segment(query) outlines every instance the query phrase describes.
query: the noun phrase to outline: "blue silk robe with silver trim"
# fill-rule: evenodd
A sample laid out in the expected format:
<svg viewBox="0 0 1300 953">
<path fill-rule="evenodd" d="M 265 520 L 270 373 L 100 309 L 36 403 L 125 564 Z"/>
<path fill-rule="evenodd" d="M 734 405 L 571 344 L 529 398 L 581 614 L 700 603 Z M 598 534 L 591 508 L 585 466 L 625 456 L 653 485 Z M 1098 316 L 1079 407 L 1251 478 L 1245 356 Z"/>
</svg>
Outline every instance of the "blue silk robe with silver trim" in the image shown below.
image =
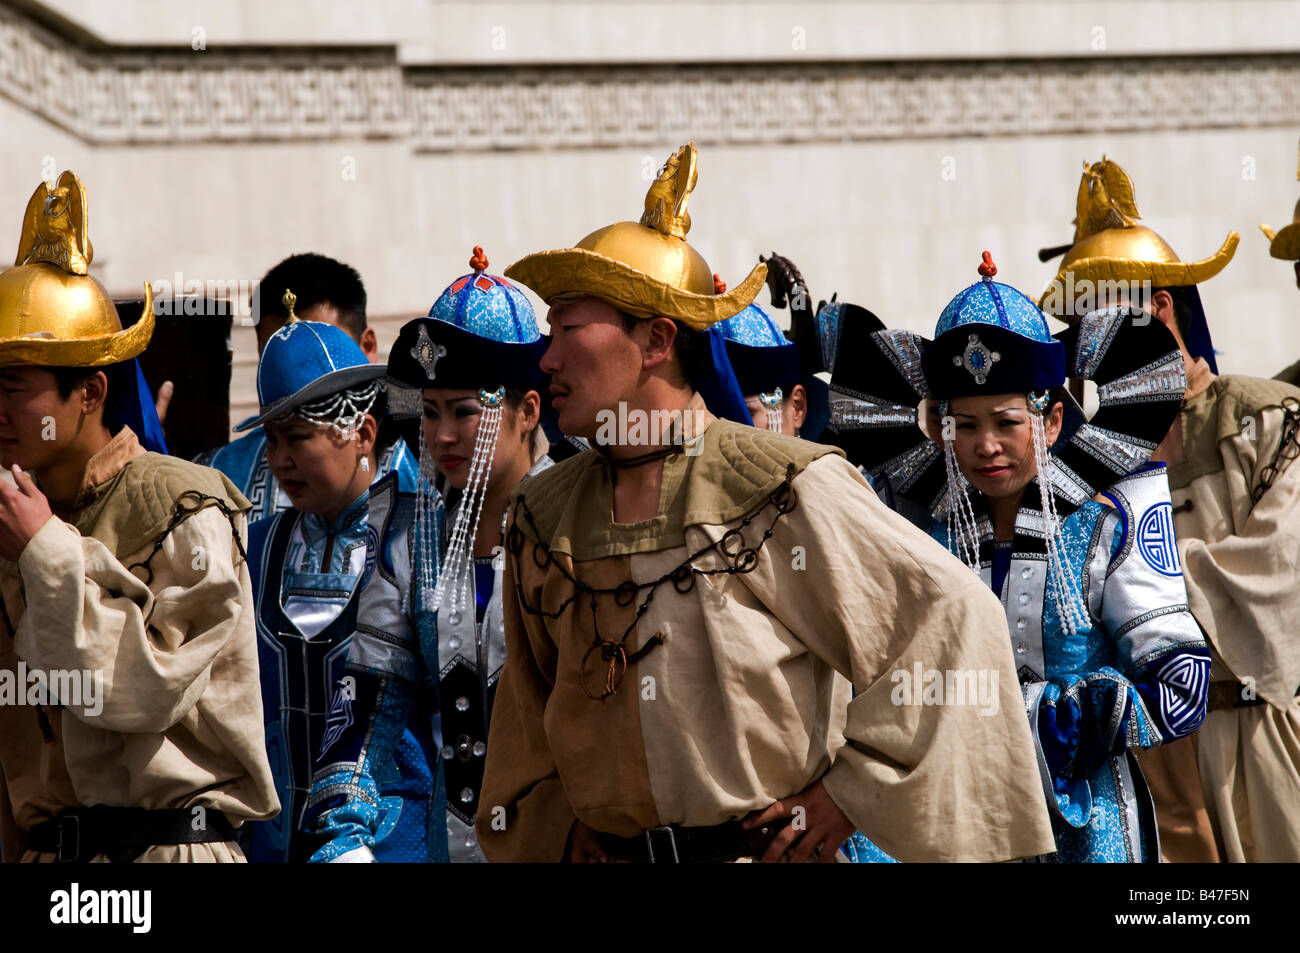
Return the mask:
<svg viewBox="0 0 1300 953">
<path fill-rule="evenodd" d="M 1189 610 L 1173 532 L 1169 491 L 1164 466 L 1153 464 L 1118 481 L 1105 492 L 1114 509 L 1089 500 L 1064 520 L 1058 550 L 1068 563 L 1067 580 L 1084 598 L 1089 625 L 1071 635 L 1062 624 L 1046 586 L 1046 560 L 1013 553 L 1002 593 L 1028 716 L 1031 720 L 1045 793 L 1053 820 L 1059 852 L 1044 859 L 1066 862 L 1157 862 L 1159 855 L 1153 807 L 1132 749 L 1148 748 L 1192 733 L 1205 718 L 1210 660 L 1206 643 Z M 986 582 L 991 582 L 991 566 L 980 570 Z M 946 527 L 934 532 L 946 542 Z"/>
<path fill-rule="evenodd" d="M 403 725 L 424 719 L 431 725 L 438 754 L 429 825 L 429 862 L 483 862 L 473 827 L 482 779 L 492 701 L 506 652 L 501 598 L 504 558 L 496 558 L 493 590 L 481 624 L 475 618 L 474 560 L 468 561 L 469 585 L 465 610 L 455 619 L 449 609 L 434 613 L 425 602 L 436 582 L 421 578 L 420 561 L 411 557 L 425 539 L 417 539 L 413 494 L 396 493 L 387 482 L 373 489 L 371 559 L 361 597 L 357 631 L 345 670 L 357 686 L 352 700 L 336 693 L 334 710 L 351 707 L 351 722 L 331 742 L 319 757 L 308 803 L 306 826 L 328 840 L 312 859 L 318 862 L 369 862 L 375 837 L 387 820 L 375 794 L 374 765 L 382 761 Z M 442 548 L 456 511 L 439 509 L 434 535 Z M 529 476 L 553 464 L 545 457 L 529 472 Z"/>
<path fill-rule="evenodd" d="M 1205 717 L 1210 659 L 1203 635 L 1190 613 L 1173 533 L 1170 497 L 1164 465 L 1150 465 L 1116 482 L 1105 493 L 1115 508 L 1087 501 L 1064 520 L 1057 550 L 1068 563 L 1067 582 L 1085 597 L 1089 626 L 1070 635 L 1063 626 L 1046 585 L 1047 563 L 1043 555 L 1014 552 L 1001 592 L 1027 712 L 1031 720 L 1044 790 L 1059 850 L 1041 860 L 1069 862 L 1155 862 L 1160 859 L 1153 807 L 1132 749 L 1149 747 L 1193 733 Z M 891 859 L 858 833 L 843 848 L 854 860 L 879 862 Z M 1016 532 L 1043 536 L 1041 515 L 1022 509 Z M 935 520 L 931 533 L 937 541 L 949 546 L 946 522 Z M 992 566 L 985 561 L 980 574 L 992 586 Z M 979 526 L 984 539 L 992 537 L 987 517 Z"/>
<path fill-rule="evenodd" d="M 279 817 L 254 825 L 248 859 L 255 862 L 306 861 L 317 846 L 300 829 L 315 760 L 329 731 L 326 718 L 348 654 L 356 622 L 361 578 L 366 561 L 369 498 L 366 491 L 330 524 L 320 516 L 289 509 L 250 526 L 248 549 L 253 586 L 268 757 L 282 807 Z M 393 806 L 389 837 L 376 852 L 380 860 L 402 861 L 420 853 L 410 845 L 421 838 L 423 825 L 416 826 L 409 816 L 424 810 L 432 788 L 428 741 L 408 731 L 401 739 L 384 771 L 384 796 Z M 413 486 L 413 471 L 408 458 L 389 479 Z"/>
</svg>

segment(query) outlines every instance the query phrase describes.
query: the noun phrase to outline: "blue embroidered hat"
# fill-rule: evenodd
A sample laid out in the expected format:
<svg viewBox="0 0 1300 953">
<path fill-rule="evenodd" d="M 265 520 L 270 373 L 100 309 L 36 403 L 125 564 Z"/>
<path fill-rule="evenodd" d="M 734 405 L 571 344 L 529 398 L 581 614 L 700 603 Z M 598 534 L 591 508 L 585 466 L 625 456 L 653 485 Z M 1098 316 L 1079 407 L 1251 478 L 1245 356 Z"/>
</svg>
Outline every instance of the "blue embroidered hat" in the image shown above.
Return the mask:
<svg viewBox="0 0 1300 953">
<path fill-rule="evenodd" d="M 935 330 L 935 338 L 922 353 L 922 369 L 931 395 L 941 400 L 967 396 L 1048 390 L 1062 385 L 1065 378 L 1065 347 L 1053 338 L 1045 316 L 1035 303 L 1013 287 L 991 280 L 997 269 L 986 250 L 979 271 L 982 280 L 967 287 L 952 299 L 944 309 Z"/>
<path fill-rule="evenodd" d="M 752 303 L 738 314 L 719 323 L 725 341 L 728 358 L 733 368 L 742 393 L 747 396 L 782 389 L 787 392 L 800 382 L 801 372 L 800 352 L 798 346 L 787 338 L 771 317 L 757 304 Z"/>
<path fill-rule="evenodd" d="M 343 330 L 325 323 L 300 321 L 293 313 L 294 295 L 287 291 L 285 297 L 290 312 L 289 323 L 270 337 L 259 361 L 257 380 L 260 412 L 234 428 L 237 432 L 248 430 L 271 418 L 280 416 L 306 403 L 382 377 L 385 371 L 384 366 L 370 363 L 356 342 Z"/>
<path fill-rule="evenodd" d="M 401 384 L 419 389 L 428 387 L 496 390 L 500 387 L 534 389 L 543 377 L 539 364 L 547 345 L 538 328 L 532 308 L 524 294 L 508 280 L 487 273 L 488 262 L 481 246 L 476 246 L 469 265 L 474 271 L 457 279 L 436 299 L 427 316 L 410 321 L 402 328 L 389 356 L 388 376 Z"/>
</svg>

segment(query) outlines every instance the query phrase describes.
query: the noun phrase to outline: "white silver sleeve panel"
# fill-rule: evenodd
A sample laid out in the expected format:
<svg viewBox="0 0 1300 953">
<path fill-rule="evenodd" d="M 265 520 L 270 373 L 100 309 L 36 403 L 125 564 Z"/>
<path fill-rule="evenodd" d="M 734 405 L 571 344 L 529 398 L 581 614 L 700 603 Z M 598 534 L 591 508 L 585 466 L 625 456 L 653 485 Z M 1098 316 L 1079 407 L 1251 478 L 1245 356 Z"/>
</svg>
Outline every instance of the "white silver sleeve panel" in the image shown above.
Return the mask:
<svg viewBox="0 0 1300 953">
<path fill-rule="evenodd" d="M 1163 464 L 1136 471 L 1116 483 L 1104 493 L 1115 507 L 1118 521 L 1109 520 L 1120 539 L 1098 547 L 1099 552 L 1113 553 L 1103 579 L 1091 581 L 1090 589 L 1101 584 L 1100 621 L 1114 640 L 1121 667 L 1133 682 L 1152 726 L 1164 741 L 1186 735 L 1198 727 L 1205 716 L 1209 674 L 1209 657 L 1205 637 L 1189 611 L 1174 532 L 1169 488 Z"/>
</svg>

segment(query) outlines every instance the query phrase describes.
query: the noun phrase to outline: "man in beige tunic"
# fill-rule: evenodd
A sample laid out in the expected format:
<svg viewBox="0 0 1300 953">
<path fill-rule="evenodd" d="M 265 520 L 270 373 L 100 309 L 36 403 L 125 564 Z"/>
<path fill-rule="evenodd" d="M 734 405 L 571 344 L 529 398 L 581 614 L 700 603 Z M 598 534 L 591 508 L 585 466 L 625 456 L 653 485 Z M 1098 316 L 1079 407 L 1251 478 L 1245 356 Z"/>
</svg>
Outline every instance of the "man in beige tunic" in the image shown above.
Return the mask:
<svg viewBox="0 0 1300 953">
<path fill-rule="evenodd" d="M 684 241 L 697 154 L 689 145 L 672 157 L 648 195 L 642 223 L 621 223 L 594 233 L 573 249 L 530 256 L 506 271 L 548 301 L 553 342 L 541 366 L 550 374 L 561 428 L 601 446 L 525 481 L 515 497 L 507 540 L 506 663 L 495 701 L 477 832 L 489 860 L 582 861 L 835 860 L 839 846 L 856 828 L 899 860 L 1008 860 L 1055 849 L 998 599 L 940 546 L 885 508 L 839 451 L 712 416 L 701 397 L 710 325 L 743 309 L 762 285 L 762 265 L 731 294 L 715 296 L 709 267 Z"/>
<path fill-rule="evenodd" d="M 0 460 L 15 481 L 0 483 L 0 794 L 0 848 L 6 861 L 243 861 L 234 833 L 244 820 L 271 818 L 278 808 L 264 746 L 249 572 L 241 551 L 247 501 L 214 470 L 145 451 L 130 426 L 113 427 L 119 416 L 141 408 L 134 357 L 148 344 L 154 320 L 147 286 L 145 311 L 134 326 L 124 331 L 112 302 L 86 270 L 93 252 L 86 236 L 86 204 L 79 179 L 66 171 L 53 190 L 41 184 L 28 207 L 16 266 L 0 275 Z"/>
<path fill-rule="evenodd" d="M 1271 257 L 1289 262 L 1294 270 L 1296 286 L 1300 288 L 1300 199 L 1294 207 L 1292 222 L 1278 231 L 1261 222 L 1260 229 L 1269 242 L 1269 250 Z M 1300 359 L 1275 374 L 1274 379 L 1296 386 L 1300 386 Z M 1300 167 L 1296 178 L 1300 181 Z"/>
<path fill-rule="evenodd" d="M 1199 262 L 1182 262 L 1158 234 L 1138 224 L 1131 180 L 1116 164 L 1105 159 L 1089 168 L 1080 187 L 1076 236 L 1053 286 L 1059 290 L 1069 273 L 1075 289 L 1106 281 L 1145 281 L 1144 308 L 1172 330 L 1183 352 L 1187 379 L 1183 410 L 1152 459 L 1167 461 L 1175 531 L 1191 612 L 1206 634 L 1211 653 L 1209 711 L 1198 733 L 1137 755 L 1156 805 L 1162 855 L 1169 861 L 1300 861 L 1300 636 L 1300 467 L 1292 463 L 1299 450 L 1300 390 L 1281 381 L 1215 373 L 1208 329 L 1195 285 L 1216 275 L 1231 260 L 1238 238 L 1233 232 L 1216 255 Z"/>
</svg>

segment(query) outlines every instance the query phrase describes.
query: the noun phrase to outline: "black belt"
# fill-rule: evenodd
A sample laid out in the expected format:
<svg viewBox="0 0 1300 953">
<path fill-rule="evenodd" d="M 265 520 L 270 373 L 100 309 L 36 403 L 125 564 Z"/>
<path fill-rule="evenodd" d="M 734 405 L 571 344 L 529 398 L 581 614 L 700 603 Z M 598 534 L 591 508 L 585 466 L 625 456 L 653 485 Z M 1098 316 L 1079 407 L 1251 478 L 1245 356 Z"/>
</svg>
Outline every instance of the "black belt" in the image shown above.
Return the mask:
<svg viewBox="0 0 1300 953">
<path fill-rule="evenodd" d="M 602 847 L 615 859 L 636 862 L 663 863 L 694 863 L 731 861 L 745 856 L 761 857 L 773 840 L 790 821 L 785 818 L 746 831 L 737 819 L 710 827 L 682 827 L 678 825 L 667 825 L 650 828 L 637 837 L 625 838 L 597 831 L 596 835 Z"/>
<path fill-rule="evenodd" d="M 209 807 L 153 810 L 97 805 L 70 809 L 63 812 L 55 819 L 39 823 L 29 831 L 28 848 L 35 851 L 56 854 L 56 862 L 85 862 L 102 853 L 115 863 L 132 862 L 151 846 L 235 841 L 237 831 L 221 811 Z"/>
<path fill-rule="evenodd" d="M 1222 710 L 1267 704 L 1265 700 L 1259 697 L 1254 686 L 1230 681 L 1210 682 L 1208 693 L 1208 711 Z"/>
</svg>

